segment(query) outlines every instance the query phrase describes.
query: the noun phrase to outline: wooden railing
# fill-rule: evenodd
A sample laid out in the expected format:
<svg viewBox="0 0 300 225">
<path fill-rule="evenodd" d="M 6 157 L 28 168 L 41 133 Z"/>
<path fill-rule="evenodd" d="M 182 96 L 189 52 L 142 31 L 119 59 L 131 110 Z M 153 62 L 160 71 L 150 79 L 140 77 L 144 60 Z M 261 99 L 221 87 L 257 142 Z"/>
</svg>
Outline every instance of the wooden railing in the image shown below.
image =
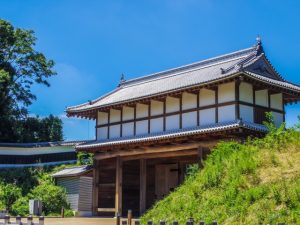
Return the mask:
<svg viewBox="0 0 300 225">
<path fill-rule="evenodd" d="M 8 215 L 6 215 L 2 221 L 0 219 L 0 225 L 44 225 L 44 218 L 43 216 L 39 217 L 37 222 L 34 222 L 33 217 L 31 216 L 26 217 L 25 220 L 27 219 L 26 223 L 25 221 L 24 223 L 24 219 L 22 223 L 22 217 L 20 216 L 15 217 L 15 219 L 13 220 L 10 219 L 12 218 Z"/>
<path fill-rule="evenodd" d="M 130 209 L 128 212 L 127 218 L 121 218 L 118 214 L 116 217 L 116 225 L 140 225 L 140 220 L 132 218 L 132 212 Z M 185 225 L 209 225 L 207 224 L 203 221 L 196 221 L 192 218 L 190 218 L 186 221 Z M 149 221 L 148 220 L 147 225 L 167 225 L 166 221 L 165 220 L 161 220 L 159 223 L 155 223 L 151 221 Z M 172 224 L 173 225 L 183 225 L 185 224 L 179 224 L 179 222 L 177 221 L 173 221 L 172 223 L 168 223 L 168 225 Z M 209 224 L 213 225 L 217 225 L 219 224 L 215 221 Z M 278 225 L 285 225 L 285 223 L 278 223 Z"/>
</svg>

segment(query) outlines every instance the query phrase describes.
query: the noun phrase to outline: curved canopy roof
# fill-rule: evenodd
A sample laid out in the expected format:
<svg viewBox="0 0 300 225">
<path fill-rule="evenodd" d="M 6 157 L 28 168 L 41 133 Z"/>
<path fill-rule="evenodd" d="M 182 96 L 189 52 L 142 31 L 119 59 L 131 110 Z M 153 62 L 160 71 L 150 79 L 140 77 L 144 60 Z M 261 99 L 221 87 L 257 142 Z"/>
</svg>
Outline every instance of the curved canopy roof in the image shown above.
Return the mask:
<svg viewBox="0 0 300 225">
<path fill-rule="evenodd" d="M 138 78 L 126 81 L 122 79 L 120 84 L 117 88 L 93 101 L 72 107 L 68 107 L 66 111 L 68 116 L 76 115 L 86 111 L 93 110 L 130 102 L 158 95 L 171 93 L 179 90 L 183 90 L 192 87 L 215 82 L 242 74 L 251 78 L 298 93 L 300 93 L 300 86 L 285 81 L 276 71 L 272 66 L 266 57 L 261 44 L 260 40 L 258 40 L 257 44 L 252 47 L 238 51 L 212 58 L 176 68 L 152 74 Z"/>
</svg>

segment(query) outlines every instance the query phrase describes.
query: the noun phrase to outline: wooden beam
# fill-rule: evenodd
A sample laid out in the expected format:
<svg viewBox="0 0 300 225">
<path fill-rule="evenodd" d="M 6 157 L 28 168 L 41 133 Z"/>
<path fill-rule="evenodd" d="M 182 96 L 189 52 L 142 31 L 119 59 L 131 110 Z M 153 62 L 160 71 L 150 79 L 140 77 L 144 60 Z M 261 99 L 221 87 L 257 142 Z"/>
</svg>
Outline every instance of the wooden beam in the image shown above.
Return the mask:
<svg viewBox="0 0 300 225">
<path fill-rule="evenodd" d="M 141 215 L 145 212 L 146 208 L 146 160 L 144 159 L 140 159 L 140 215 Z"/>
<path fill-rule="evenodd" d="M 198 149 L 198 159 L 199 161 L 198 162 L 199 168 L 203 168 L 203 149 L 204 148 L 200 147 Z"/>
<path fill-rule="evenodd" d="M 135 155 L 152 153 L 167 152 L 176 151 L 180 151 L 190 149 L 197 148 L 201 146 L 206 147 L 212 147 L 217 143 L 217 139 L 213 141 L 204 141 L 197 143 L 190 143 L 174 145 L 167 145 L 159 147 L 145 147 L 144 149 L 134 150 L 118 150 L 110 152 L 101 153 L 95 156 L 96 159 L 101 160 L 105 159 L 119 156 L 122 157 Z"/>
<path fill-rule="evenodd" d="M 120 157 L 116 157 L 116 181 L 115 198 L 115 214 L 117 215 L 121 215 L 122 211 L 122 162 Z"/>
<path fill-rule="evenodd" d="M 130 156 L 123 157 L 122 160 L 125 161 L 135 160 L 142 159 L 147 159 L 164 158 L 178 157 L 185 156 L 194 156 L 196 157 L 198 152 L 197 149 L 189 149 L 191 150 L 175 151 L 169 152 L 165 152 L 146 154 L 142 154 Z"/>
</svg>

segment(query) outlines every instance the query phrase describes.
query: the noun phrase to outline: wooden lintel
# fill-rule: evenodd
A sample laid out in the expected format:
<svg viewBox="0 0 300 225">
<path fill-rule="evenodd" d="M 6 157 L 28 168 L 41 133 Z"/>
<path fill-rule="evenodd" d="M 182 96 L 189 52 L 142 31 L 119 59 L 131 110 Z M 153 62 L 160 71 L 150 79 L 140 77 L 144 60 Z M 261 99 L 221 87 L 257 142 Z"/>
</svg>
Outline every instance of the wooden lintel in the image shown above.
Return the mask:
<svg viewBox="0 0 300 225">
<path fill-rule="evenodd" d="M 116 157 L 120 156 L 120 157 L 136 155 L 143 154 L 153 153 L 162 152 L 179 151 L 196 148 L 201 147 L 199 146 L 206 147 L 211 147 L 215 145 L 217 141 L 201 141 L 203 142 L 181 144 L 174 146 L 167 145 L 159 147 L 145 147 L 141 150 L 131 150 L 123 151 L 125 150 L 120 151 L 120 150 L 109 152 L 101 154 L 95 156 L 95 158 L 99 160 Z"/>
</svg>

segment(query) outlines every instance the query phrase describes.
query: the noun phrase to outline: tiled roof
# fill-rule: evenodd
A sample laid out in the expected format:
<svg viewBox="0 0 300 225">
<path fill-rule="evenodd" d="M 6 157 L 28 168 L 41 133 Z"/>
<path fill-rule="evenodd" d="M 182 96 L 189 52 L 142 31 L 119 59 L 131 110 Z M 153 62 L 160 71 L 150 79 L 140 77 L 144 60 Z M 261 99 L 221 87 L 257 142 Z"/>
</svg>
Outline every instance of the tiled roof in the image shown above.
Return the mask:
<svg viewBox="0 0 300 225">
<path fill-rule="evenodd" d="M 76 149 L 79 150 L 98 147 L 113 146 L 113 145 L 128 144 L 140 143 L 145 142 L 158 140 L 185 136 L 201 134 L 233 129 L 238 128 L 244 128 L 261 132 L 267 132 L 267 128 L 264 125 L 247 122 L 244 122 L 240 120 L 236 120 L 231 122 L 221 123 L 215 124 L 207 126 L 201 126 L 189 129 L 183 129 L 175 130 L 167 132 L 156 133 L 145 135 L 141 135 L 133 137 L 127 138 L 120 138 L 112 139 L 105 141 L 94 141 L 83 144 L 76 146 Z"/>
<path fill-rule="evenodd" d="M 6 147 L 23 148 L 33 148 L 50 147 L 67 146 L 71 146 L 71 147 L 76 145 L 79 144 L 86 142 L 86 140 L 81 140 L 83 141 L 64 141 L 48 142 L 44 142 L 26 143 L 0 143 L 0 147 Z"/>
<path fill-rule="evenodd" d="M 67 168 L 53 174 L 52 176 L 56 178 L 59 177 L 63 177 L 78 176 L 86 173 L 90 171 L 91 171 L 92 167 L 93 166 L 88 166 L 84 165 L 86 166 L 80 166 L 69 168 Z"/>
<path fill-rule="evenodd" d="M 95 109 L 128 102 L 149 97 L 156 95 L 165 94 L 179 90 L 212 82 L 236 76 L 242 73 L 259 79 L 266 82 L 277 85 L 284 88 L 291 88 L 300 93 L 300 87 L 289 83 L 283 80 L 279 74 L 270 66 L 274 75 L 270 75 L 266 73 L 255 73 L 249 70 L 252 73 L 244 73 L 250 65 L 254 63 L 259 59 L 265 56 L 260 42 L 253 47 L 217 57 L 176 68 L 123 82 L 113 91 L 93 101 L 67 108 L 67 113 L 69 114 L 83 112 L 87 110 Z M 265 61 L 268 62 L 267 58 Z"/>
</svg>

